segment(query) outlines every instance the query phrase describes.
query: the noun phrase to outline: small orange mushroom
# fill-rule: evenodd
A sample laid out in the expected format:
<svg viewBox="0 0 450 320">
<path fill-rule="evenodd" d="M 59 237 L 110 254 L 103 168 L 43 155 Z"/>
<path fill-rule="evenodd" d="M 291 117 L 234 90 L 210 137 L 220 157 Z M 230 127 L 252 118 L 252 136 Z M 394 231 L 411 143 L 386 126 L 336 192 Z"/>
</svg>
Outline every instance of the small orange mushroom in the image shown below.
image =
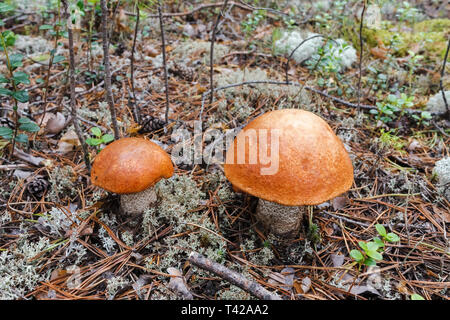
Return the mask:
<svg viewBox="0 0 450 320">
<path fill-rule="evenodd" d="M 149 208 L 156 200 L 156 194 L 153 187 L 157 182 L 163 178 L 169 178 L 173 175 L 174 169 L 169 155 L 160 147 L 156 144 L 148 140 L 140 138 L 123 138 L 113 142 L 103 149 L 96 157 L 93 164 L 91 174 L 91 180 L 93 184 L 111 192 L 116 193 L 121 195 L 120 199 L 122 211 L 128 214 L 134 215 L 142 212 Z"/>
</svg>

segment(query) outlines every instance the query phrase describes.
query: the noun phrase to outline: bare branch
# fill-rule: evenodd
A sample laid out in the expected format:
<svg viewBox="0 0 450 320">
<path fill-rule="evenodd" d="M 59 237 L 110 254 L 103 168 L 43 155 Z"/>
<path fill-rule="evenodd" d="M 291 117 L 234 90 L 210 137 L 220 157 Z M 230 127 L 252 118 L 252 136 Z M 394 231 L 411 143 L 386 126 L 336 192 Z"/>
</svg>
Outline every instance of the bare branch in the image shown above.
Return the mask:
<svg viewBox="0 0 450 320">
<path fill-rule="evenodd" d="M 159 0 L 158 3 L 158 15 L 160 24 L 161 38 L 162 44 L 163 66 L 164 70 L 165 86 L 166 106 L 165 115 L 165 121 L 166 125 L 168 123 L 169 103 L 169 97 L 168 78 L 168 74 L 166 58 L 166 52 L 165 37 L 164 32 L 163 17 L 161 9 L 161 4 Z"/>
<path fill-rule="evenodd" d="M 106 0 L 101 0 L 102 20 L 102 28 L 103 46 L 105 70 L 105 87 L 106 99 L 109 106 L 113 128 L 114 136 L 116 140 L 120 138 L 119 130 L 117 122 L 117 118 L 113 98 L 111 87 L 111 76 L 109 56 L 109 49 L 108 28 L 107 24 L 108 16 L 108 11 L 106 3 Z"/>
<path fill-rule="evenodd" d="M 190 263 L 196 266 L 213 273 L 246 291 L 250 293 L 254 296 L 260 299 L 265 300 L 282 300 L 278 295 L 269 291 L 256 282 L 247 279 L 242 275 L 218 263 L 212 261 L 196 252 L 191 252 L 189 259 Z"/>
</svg>

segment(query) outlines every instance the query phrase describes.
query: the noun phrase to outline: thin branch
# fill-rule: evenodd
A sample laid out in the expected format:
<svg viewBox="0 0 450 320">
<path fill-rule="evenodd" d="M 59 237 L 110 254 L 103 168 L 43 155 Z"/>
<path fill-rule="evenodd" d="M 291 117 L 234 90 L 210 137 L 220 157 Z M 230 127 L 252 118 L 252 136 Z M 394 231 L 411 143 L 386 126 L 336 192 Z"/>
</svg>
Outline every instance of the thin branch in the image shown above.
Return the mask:
<svg viewBox="0 0 450 320">
<path fill-rule="evenodd" d="M 450 47 L 450 38 L 449 36 L 448 43 L 444 59 L 443 64 L 440 75 L 440 89 L 442 93 L 443 100 L 447 110 L 446 114 L 447 120 L 449 120 L 450 122 L 450 108 L 448 102 L 447 103 L 445 92 L 443 86 L 443 79 L 445 71 L 446 61 L 447 61 Z"/>
<path fill-rule="evenodd" d="M 109 56 L 109 49 L 108 30 L 107 23 L 108 15 L 108 11 L 106 3 L 106 0 L 101 0 L 102 20 L 102 25 L 103 47 L 104 56 L 105 72 L 105 87 L 106 99 L 109 106 L 113 128 L 114 136 L 116 140 L 120 138 L 119 130 L 117 122 L 117 118 L 113 98 L 111 87 L 111 76 Z"/>
<path fill-rule="evenodd" d="M 359 31 L 360 49 L 359 69 L 358 88 L 357 90 L 358 94 L 358 106 L 360 105 L 361 95 L 361 88 L 362 68 L 363 48 L 363 40 L 362 35 L 364 14 L 366 9 L 366 2 L 367 1 L 363 0 L 363 8 L 361 14 Z"/>
<path fill-rule="evenodd" d="M 324 38 L 328 38 L 328 37 L 321 35 L 315 35 L 305 39 L 299 43 L 295 49 L 291 51 L 290 55 L 288 56 L 285 68 L 285 82 L 288 83 L 289 83 L 288 74 L 289 67 L 289 63 L 292 58 L 294 54 L 303 44 L 312 39 L 320 37 Z"/>
<path fill-rule="evenodd" d="M 165 115 L 165 121 L 166 125 L 168 123 L 169 103 L 169 97 L 168 78 L 168 74 L 166 58 L 166 51 L 165 38 L 164 31 L 163 18 L 160 1 L 158 1 L 158 15 L 160 24 L 161 38 L 162 44 L 163 66 L 164 70 L 165 86 L 166 106 Z"/>
<path fill-rule="evenodd" d="M 246 291 L 250 293 L 254 296 L 260 299 L 265 300 L 282 300 L 278 295 L 269 291 L 256 282 L 251 280 L 246 279 L 244 276 L 218 263 L 212 261 L 196 252 L 192 252 L 188 258 L 190 263 L 198 267 L 213 273 Z"/>
<path fill-rule="evenodd" d="M 218 15 L 217 15 L 215 23 L 212 32 L 211 38 L 210 57 L 210 104 L 214 103 L 213 102 L 214 85 L 213 82 L 214 66 L 213 68 L 214 62 L 213 64 L 214 52 L 214 45 L 216 36 L 216 32 L 219 24 L 220 19 L 223 14 L 223 12 L 227 5 L 228 1 L 229 0 L 225 0 L 223 4 Z"/>
<path fill-rule="evenodd" d="M 89 155 L 86 142 L 82 133 L 77 116 L 77 112 L 75 90 L 75 62 L 73 42 L 73 34 L 70 21 L 69 22 L 70 16 L 67 10 L 68 9 L 67 0 L 61 0 L 64 8 L 64 15 L 67 20 L 67 24 L 69 48 L 69 71 L 70 91 L 70 95 L 71 117 L 72 115 L 75 130 L 81 145 L 87 170 L 90 172 L 91 167 L 89 157 Z"/>
<path fill-rule="evenodd" d="M 136 20 L 134 34 L 133 42 L 132 47 L 130 64 L 131 72 L 130 70 L 131 76 L 131 81 L 132 99 L 133 113 L 136 123 L 140 123 L 140 115 L 136 107 L 135 85 L 134 82 L 134 58 L 136 43 L 138 29 L 139 25 L 139 21 L 140 13 L 139 8 L 138 1 L 136 1 Z"/>
</svg>

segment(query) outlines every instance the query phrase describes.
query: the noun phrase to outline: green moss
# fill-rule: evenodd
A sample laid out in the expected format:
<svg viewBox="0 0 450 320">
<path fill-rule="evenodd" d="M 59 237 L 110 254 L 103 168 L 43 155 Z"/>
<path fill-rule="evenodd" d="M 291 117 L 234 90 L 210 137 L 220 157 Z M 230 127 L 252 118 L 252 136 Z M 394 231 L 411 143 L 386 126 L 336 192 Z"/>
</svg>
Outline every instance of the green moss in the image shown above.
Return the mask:
<svg viewBox="0 0 450 320">
<path fill-rule="evenodd" d="M 446 33 L 450 28 L 450 19 L 430 19 L 414 24 L 411 31 L 397 31 L 397 28 L 383 29 L 363 29 L 363 35 L 365 42 L 370 48 L 378 46 L 380 41 L 387 47 L 393 47 L 396 56 L 404 56 L 408 55 L 408 50 L 412 49 L 414 45 L 419 45 L 427 54 L 431 61 L 435 56 L 444 57 L 447 41 Z M 355 30 L 346 28 L 346 37 L 348 40 L 352 41 L 355 47 L 359 48 L 359 39 Z M 392 45 L 393 41 L 397 41 L 396 45 Z"/>
<path fill-rule="evenodd" d="M 445 32 L 449 30 L 450 30 L 450 19 L 432 19 L 428 20 L 425 20 L 415 24 L 414 27 L 414 31 L 417 32 Z"/>
</svg>

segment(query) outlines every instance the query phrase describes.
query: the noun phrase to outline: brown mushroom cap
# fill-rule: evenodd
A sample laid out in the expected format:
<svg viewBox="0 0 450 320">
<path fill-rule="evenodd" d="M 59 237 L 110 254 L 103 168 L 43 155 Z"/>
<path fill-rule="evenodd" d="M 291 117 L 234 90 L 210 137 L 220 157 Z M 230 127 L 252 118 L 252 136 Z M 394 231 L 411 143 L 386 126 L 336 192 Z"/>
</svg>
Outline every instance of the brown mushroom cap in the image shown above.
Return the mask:
<svg viewBox="0 0 450 320">
<path fill-rule="evenodd" d="M 161 179 L 172 177 L 174 169 L 169 155 L 160 147 L 151 141 L 140 138 L 123 138 L 113 142 L 103 149 L 96 157 L 93 164 L 91 174 L 91 180 L 93 184 L 111 192 L 122 194 L 136 193 L 144 190 L 153 185 Z"/>
<path fill-rule="evenodd" d="M 266 113 L 253 120 L 238 134 L 233 144 L 234 154 L 228 150 L 224 167 L 226 176 L 234 187 L 262 199 L 289 206 L 312 205 L 319 204 L 335 197 L 349 189 L 353 182 L 353 169 L 351 161 L 343 144 L 324 120 L 310 112 L 297 109 L 284 109 Z M 237 164 L 237 139 L 249 129 L 255 129 L 258 134 L 258 129 L 268 129 L 267 148 L 269 155 L 271 151 L 271 138 L 270 129 L 281 129 L 279 137 L 278 170 L 274 175 L 261 175 L 260 169 L 270 167 L 270 164 L 262 165 L 259 160 L 259 140 L 255 143 L 250 139 L 246 139 L 245 149 L 246 157 L 245 164 Z M 258 151 L 258 160 L 256 164 L 248 164 L 249 154 L 250 149 Z"/>
</svg>

